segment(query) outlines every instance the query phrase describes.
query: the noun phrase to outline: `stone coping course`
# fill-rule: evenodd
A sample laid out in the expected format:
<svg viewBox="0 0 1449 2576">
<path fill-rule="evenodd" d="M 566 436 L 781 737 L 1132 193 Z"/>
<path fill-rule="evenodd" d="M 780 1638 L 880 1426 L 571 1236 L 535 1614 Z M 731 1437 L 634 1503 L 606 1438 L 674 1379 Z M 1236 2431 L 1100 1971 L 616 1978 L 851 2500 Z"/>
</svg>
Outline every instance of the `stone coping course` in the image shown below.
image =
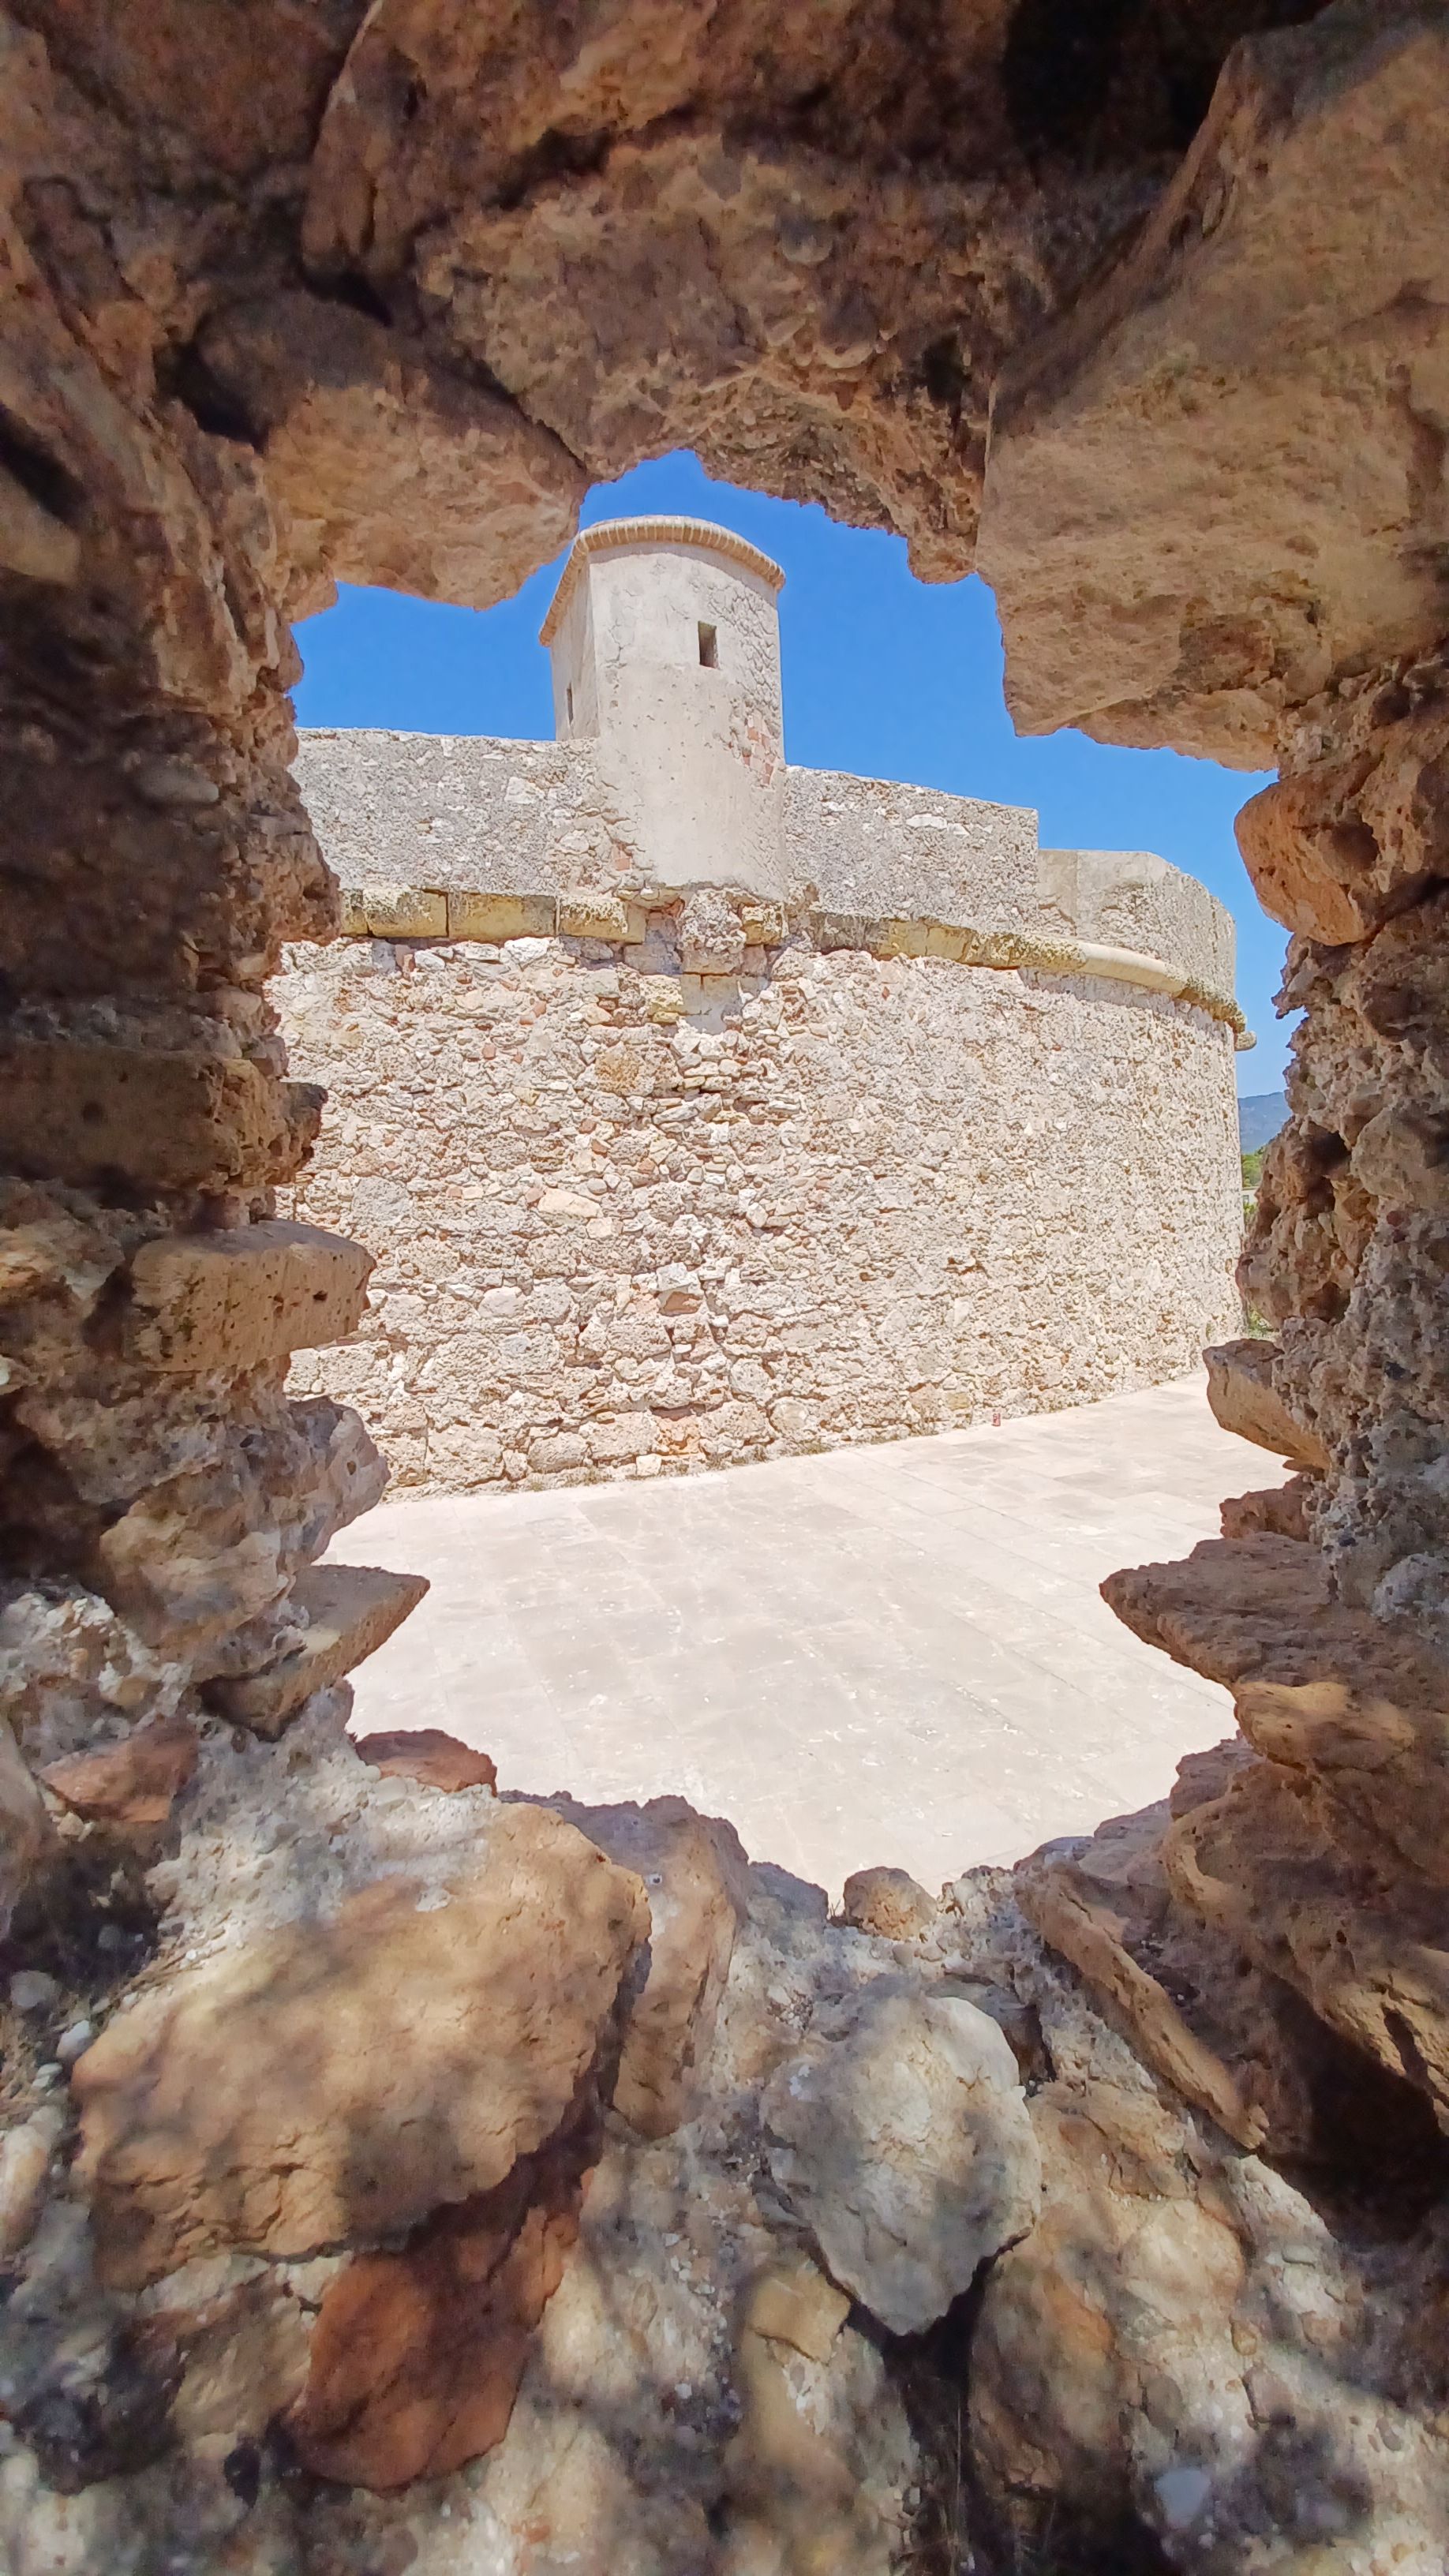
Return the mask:
<svg viewBox="0 0 1449 2576">
<path fill-rule="evenodd" d="M 931 957 L 995 971 L 1023 971 L 1059 977 L 1090 975 L 1184 1001 L 1233 1028 L 1240 1048 L 1254 1045 L 1238 1002 L 1170 963 L 1139 951 L 1062 936 L 1052 930 L 983 930 L 926 919 L 878 918 L 777 905 L 744 895 L 734 903 L 746 944 L 767 952 L 802 942 L 825 953 L 847 948 L 885 957 Z M 650 904 L 592 888 L 556 895 L 373 884 L 343 890 L 341 936 L 414 942 L 465 941 L 500 945 L 519 938 L 584 939 L 624 948 L 642 946 L 651 920 L 685 898 L 659 888 Z"/>
</svg>

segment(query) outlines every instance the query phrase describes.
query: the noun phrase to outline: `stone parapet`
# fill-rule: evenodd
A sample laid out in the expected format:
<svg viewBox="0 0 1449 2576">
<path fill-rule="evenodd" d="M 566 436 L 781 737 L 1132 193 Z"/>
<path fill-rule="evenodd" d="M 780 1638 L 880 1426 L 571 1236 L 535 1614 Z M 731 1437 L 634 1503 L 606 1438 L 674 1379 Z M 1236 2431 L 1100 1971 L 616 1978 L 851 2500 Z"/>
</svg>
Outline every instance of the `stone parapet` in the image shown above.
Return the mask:
<svg viewBox="0 0 1449 2576">
<path fill-rule="evenodd" d="M 1240 1042 L 1252 1043 L 1235 997 L 1160 956 L 1062 934 L 1051 927 L 990 928 L 928 918 L 883 916 L 763 903 L 750 894 L 723 895 L 724 906 L 738 921 L 740 960 L 754 947 L 756 971 L 775 951 L 801 947 L 825 954 L 851 949 L 880 958 L 930 957 L 989 970 L 1055 977 L 1090 976 L 1184 1001 L 1231 1027 Z M 467 889 L 375 885 L 344 890 L 341 927 L 343 937 L 430 942 L 504 944 L 520 939 L 584 940 L 618 949 L 623 960 L 647 971 L 666 972 L 679 961 L 668 954 L 678 919 L 687 913 L 688 895 L 659 888 L 649 904 L 585 890 L 536 897 Z"/>
</svg>

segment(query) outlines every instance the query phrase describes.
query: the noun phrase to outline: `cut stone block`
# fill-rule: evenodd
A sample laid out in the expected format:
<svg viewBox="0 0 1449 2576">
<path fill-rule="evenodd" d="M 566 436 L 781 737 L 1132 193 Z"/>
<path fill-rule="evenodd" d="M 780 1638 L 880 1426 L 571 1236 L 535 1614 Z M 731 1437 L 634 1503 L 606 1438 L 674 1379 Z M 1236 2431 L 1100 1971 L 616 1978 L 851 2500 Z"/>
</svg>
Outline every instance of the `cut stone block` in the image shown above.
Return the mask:
<svg viewBox="0 0 1449 2576">
<path fill-rule="evenodd" d="M 1221 1427 L 1294 1462 L 1298 1466 L 1321 1469 L 1329 1464 L 1329 1452 L 1315 1434 L 1296 1421 L 1273 1385 L 1272 1366 L 1279 1354 L 1277 1344 L 1261 1339 L 1245 1338 L 1204 1350 L 1210 1407 Z"/>
<path fill-rule="evenodd" d="M 372 886 L 362 891 L 362 907 L 367 934 L 384 938 L 445 938 L 448 933 L 448 898 L 440 891 L 423 888 Z"/>
<path fill-rule="evenodd" d="M 216 1233 L 155 1238 L 140 1247 L 131 1264 L 132 1308 L 127 1327 L 128 1356 L 157 1368 L 179 1370 L 248 1369 L 295 1350 L 326 1345 L 352 1332 L 362 1316 L 373 1258 L 360 1244 L 301 1223 L 274 1220 Z"/>
<path fill-rule="evenodd" d="M 283 1182 L 298 1171 L 316 1134 L 325 1094 L 315 1085 L 283 1083 L 251 1061 L 59 1041 L 13 1039 L 0 1046 L 0 1165 L 22 1176 L 100 1186 L 117 1181 L 146 1189 L 224 1188 L 238 1183 Z"/>
<path fill-rule="evenodd" d="M 634 907 L 635 921 L 631 926 L 630 909 L 618 896 L 601 891 L 576 890 L 561 896 L 558 909 L 558 929 L 562 935 L 624 942 L 643 935 L 643 916 L 640 908 Z"/>
<path fill-rule="evenodd" d="M 309 1567 L 297 1580 L 291 1597 L 294 1608 L 308 1617 L 308 1629 L 299 1647 L 262 1671 L 237 1678 L 218 1678 L 207 1685 L 206 1698 L 224 1716 L 266 1737 L 275 1737 L 310 1696 L 340 1680 L 382 1644 L 430 1589 L 426 1578 L 366 1567 L 337 1565 Z"/>
<path fill-rule="evenodd" d="M 457 891 L 447 895 L 449 937 L 497 944 L 519 937 L 554 937 L 557 927 L 557 906 L 554 897 Z"/>
</svg>

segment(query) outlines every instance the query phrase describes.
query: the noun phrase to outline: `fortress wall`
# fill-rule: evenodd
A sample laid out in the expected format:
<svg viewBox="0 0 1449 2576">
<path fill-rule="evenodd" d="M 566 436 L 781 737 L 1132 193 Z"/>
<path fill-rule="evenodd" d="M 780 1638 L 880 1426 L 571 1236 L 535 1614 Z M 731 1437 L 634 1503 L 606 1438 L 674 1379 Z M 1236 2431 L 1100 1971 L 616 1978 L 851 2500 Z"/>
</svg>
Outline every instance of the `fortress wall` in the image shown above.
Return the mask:
<svg viewBox="0 0 1449 2576">
<path fill-rule="evenodd" d="M 1052 850 L 1038 852 L 1039 913 L 1044 925 L 1059 927 L 1089 941 L 1145 952 L 1181 967 L 1190 979 L 1212 993 L 1232 993 L 1235 973 L 1235 927 L 1229 911 L 1197 880 L 1150 852 Z"/>
<path fill-rule="evenodd" d="M 639 942 L 524 937 L 499 945 L 355 938 L 294 951 L 273 988 L 296 1072 L 326 1083 L 330 1097 L 316 1166 L 289 1195 L 292 1211 L 380 1249 L 367 1320 L 348 1344 L 296 1359 L 294 1387 L 349 1397 L 388 1453 L 397 1484 L 452 1488 L 657 1474 L 809 1447 L 886 1438 L 1086 1399 L 1181 1373 L 1238 1315 L 1231 1274 L 1241 1224 L 1229 1025 L 1190 1004 L 1121 984 L 808 944 L 748 948 L 735 974 L 681 973 L 678 906 L 653 913 Z"/>
</svg>

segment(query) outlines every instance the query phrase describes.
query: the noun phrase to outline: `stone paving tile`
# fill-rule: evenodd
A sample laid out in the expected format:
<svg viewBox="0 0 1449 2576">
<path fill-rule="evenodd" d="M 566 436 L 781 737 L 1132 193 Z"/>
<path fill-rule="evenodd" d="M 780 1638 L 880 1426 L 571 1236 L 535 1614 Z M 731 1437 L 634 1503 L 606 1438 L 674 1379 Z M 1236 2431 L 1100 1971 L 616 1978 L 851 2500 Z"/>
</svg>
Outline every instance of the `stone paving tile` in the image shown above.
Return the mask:
<svg viewBox="0 0 1449 2576">
<path fill-rule="evenodd" d="M 1053 1415 L 692 1478 L 511 1496 L 399 1497 L 342 1534 L 333 1556 L 427 1573 L 434 1587 L 419 1611 L 357 1675 L 357 1729 L 440 1724 L 494 1755 L 504 1788 L 606 1801 L 675 1792 L 735 1822 L 752 1854 L 837 1890 L 847 1872 L 875 1860 L 904 1865 L 932 1886 L 981 1861 L 1003 1861 L 1165 1794 L 1179 1759 L 1231 1730 L 1228 1695 L 1143 1646 L 1111 1617 L 1095 1587 L 1115 1567 L 1180 1554 L 1217 1530 L 1221 1496 L 1281 1480 L 1277 1462 L 1217 1429 L 1197 1378 Z"/>
</svg>

